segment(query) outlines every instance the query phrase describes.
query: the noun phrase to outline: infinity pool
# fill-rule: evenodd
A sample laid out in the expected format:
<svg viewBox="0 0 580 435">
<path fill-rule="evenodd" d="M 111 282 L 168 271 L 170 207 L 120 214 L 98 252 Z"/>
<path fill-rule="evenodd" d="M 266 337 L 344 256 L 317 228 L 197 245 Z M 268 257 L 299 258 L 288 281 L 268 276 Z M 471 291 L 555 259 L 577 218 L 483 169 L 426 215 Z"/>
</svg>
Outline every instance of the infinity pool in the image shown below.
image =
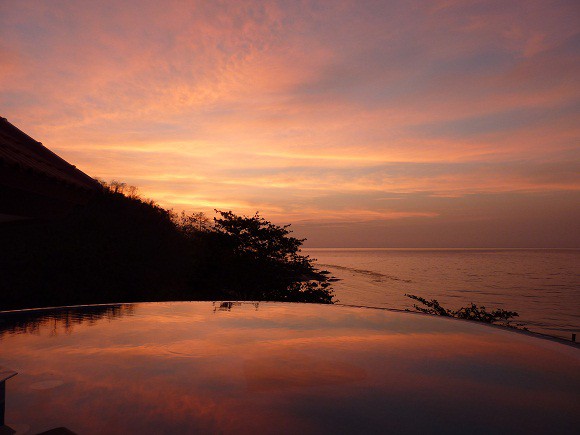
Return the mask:
<svg viewBox="0 0 580 435">
<path fill-rule="evenodd" d="M 145 303 L 0 313 L 0 366 L 19 373 L 6 382 L 6 430 L 33 434 L 62 426 L 78 434 L 283 433 L 545 433 L 574 433 L 580 413 L 580 349 L 514 332 L 468 322 L 383 310 L 306 304 L 181 302 L 177 303 Z"/>
</svg>

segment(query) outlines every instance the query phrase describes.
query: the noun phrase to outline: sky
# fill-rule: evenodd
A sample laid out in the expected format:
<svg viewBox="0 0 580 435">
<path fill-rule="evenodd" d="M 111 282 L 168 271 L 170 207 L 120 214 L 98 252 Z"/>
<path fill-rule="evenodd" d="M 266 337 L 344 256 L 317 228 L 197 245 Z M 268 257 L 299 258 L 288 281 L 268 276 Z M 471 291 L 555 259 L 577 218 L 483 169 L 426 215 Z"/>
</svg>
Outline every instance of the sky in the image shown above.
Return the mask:
<svg viewBox="0 0 580 435">
<path fill-rule="evenodd" d="M 300 1 L 126 1 L 0 0 L 0 115 L 91 176 L 137 185 L 142 195 L 176 211 L 205 211 L 212 217 L 214 208 L 250 215 L 257 211 L 277 224 L 292 223 L 296 236 L 307 237 L 306 247 L 580 247 L 580 3 L 576 1 L 412 1 Z"/>
</svg>

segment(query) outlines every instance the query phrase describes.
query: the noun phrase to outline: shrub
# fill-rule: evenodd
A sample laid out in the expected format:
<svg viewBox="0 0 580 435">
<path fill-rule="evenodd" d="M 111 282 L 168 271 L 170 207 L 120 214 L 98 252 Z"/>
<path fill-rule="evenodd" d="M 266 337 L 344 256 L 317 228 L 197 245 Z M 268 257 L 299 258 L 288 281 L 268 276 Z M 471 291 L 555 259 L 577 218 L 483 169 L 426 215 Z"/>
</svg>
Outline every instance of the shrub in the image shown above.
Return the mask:
<svg viewBox="0 0 580 435">
<path fill-rule="evenodd" d="M 488 312 L 485 306 L 478 306 L 472 303 L 467 307 L 463 307 L 455 311 L 442 307 L 436 299 L 429 300 L 415 295 L 406 294 L 404 295 L 423 304 L 426 308 L 414 304 L 414 308 L 418 311 L 428 314 L 457 318 L 482 322 L 492 324 L 501 324 L 499 325 L 515 328 L 520 328 L 524 324 L 511 324 L 513 318 L 520 316 L 517 312 L 498 309 Z"/>
</svg>

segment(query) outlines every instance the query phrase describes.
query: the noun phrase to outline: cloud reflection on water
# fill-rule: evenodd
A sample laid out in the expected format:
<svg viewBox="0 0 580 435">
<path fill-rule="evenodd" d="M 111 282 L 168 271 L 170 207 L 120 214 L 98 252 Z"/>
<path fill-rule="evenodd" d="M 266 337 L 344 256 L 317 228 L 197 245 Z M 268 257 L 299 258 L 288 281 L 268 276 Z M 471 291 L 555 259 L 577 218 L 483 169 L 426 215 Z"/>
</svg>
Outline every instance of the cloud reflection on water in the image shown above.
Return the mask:
<svg viewBox="0 0 580 435">
<path fill-rule="evenodd" d="M 52 334 L 55 321 L 59 329 L 70 322 L 70 311 L 62 321 L 54 312 L 50 321 L 38 322 L 35 328 L 18 327 L 0 337 L 0 363 L 21 373 L 10 382 L 7 412 L 8 422 L 29 424 L 35 431 L 63 425 L 80 433 L 283 432 L 311 432 L 410 430 L 484 431 L 496 424 L 512 432 L 536 430 L 571 430 L 578 409 L 577 394 L 579 385 L 577 349 L 479 325 L 387 311 L 299 304 L 246 304 L 215 312 L 212 303 L 152 303 L 130 305 L 110 316 L 90 314 L 87 322 L 80 320 L 68 334 Z M 55 387 L 41 390 L 30 387 L 43 381 Z"/>
</svg>

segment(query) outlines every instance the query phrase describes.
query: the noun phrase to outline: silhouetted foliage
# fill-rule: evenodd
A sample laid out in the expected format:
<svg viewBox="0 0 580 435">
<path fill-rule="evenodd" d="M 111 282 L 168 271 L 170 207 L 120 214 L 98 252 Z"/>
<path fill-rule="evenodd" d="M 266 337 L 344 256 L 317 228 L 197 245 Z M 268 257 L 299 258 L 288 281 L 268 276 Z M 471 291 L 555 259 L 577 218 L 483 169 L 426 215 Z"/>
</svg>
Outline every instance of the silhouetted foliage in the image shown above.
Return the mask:
<svg viewBox="0 0 580 435">
<path fill-rule="evenodd" d="M 332 296 L 326 275 L 315 270 L 311 259 L 299 253 L 302 240 L 290 237 L 288 227 L 279 227 L 257 215 L 250 218 L 237 216 L 231 212 L 219 212 L 220 217 L 212 223 L 203 213 L 178 215 L 138 196 L 137 189 L 114 180 L 109 184 L 102 182 L 105 189 L 86 205 L 78 208 L 63 219 L 21 221 L 0 225 L 0 310 L 30 307 L 99 303 L 165 300 L 206 300 L 227 299 L 284 300 L 331 303 Z"/>
<path fill-rule="evenodd" d="M 333 295 L 326 274 L 315 270 L 312 259 L 301 254 L 300 250 L 303 240 L 290 236 L 289 226 L 276 226 L 256 213 L 253 217 L 239 216 L 230 211 L 216 211 L 219 217 L 215 218 L 212 227 L 202 218 L 200 226 L 200 215 L 192 215 L 191 219 L 179 217 L 179 227 L 183 233 L 189 236 L 194 251 L 196 288 L 205 289 L 213 295 L 220 294 L 225 298 L 244 300 L 268 300 L 331 303 Z"/>
<path fill-rule="evenodd" d="M 62 219 L 21 221 L 0 226 L 0 309 L 93 303 L 172 299 L 186 296 L 188 268 L 183 259 L 187 257 L 188 245 L 172 221 L 172 214 L 150 201 L 145 201 L 136 197 L 130 198 L 112 188 L 97 195 L 86 205 L 78 208 Z"/>
<path fill-rule="evenodd" d="M 193 236 L 197 233 L 209 230 L 211 225 L 210 219 L 202 212 L 196 212 L 188 214 L 182 211 L 180 215 L 174 218 L 175 223 L 179 229 L 181 231 L 188 236 Z"/>
<path fill-rule="evenodd" d="M 478 306 L 472 303 L 467 307 L 463 307 L 457 310 L 452 310 L 442 307 L 436 299 L 429 300 L 415 295 L 406 294 L 404 295 L 421 303 L 424 307 L 414 304 L 414 308 L 418 311 L 428 314 L 457 318 L 476 321 L 493 324 L 498 324 L 509 327 L 518 328 L 522 327 L 522 324 L 511 324 L 513 318 L 520 316 L 517 312 L 498 309 L 488 312 L 485 306 Z"/>
</svg>

